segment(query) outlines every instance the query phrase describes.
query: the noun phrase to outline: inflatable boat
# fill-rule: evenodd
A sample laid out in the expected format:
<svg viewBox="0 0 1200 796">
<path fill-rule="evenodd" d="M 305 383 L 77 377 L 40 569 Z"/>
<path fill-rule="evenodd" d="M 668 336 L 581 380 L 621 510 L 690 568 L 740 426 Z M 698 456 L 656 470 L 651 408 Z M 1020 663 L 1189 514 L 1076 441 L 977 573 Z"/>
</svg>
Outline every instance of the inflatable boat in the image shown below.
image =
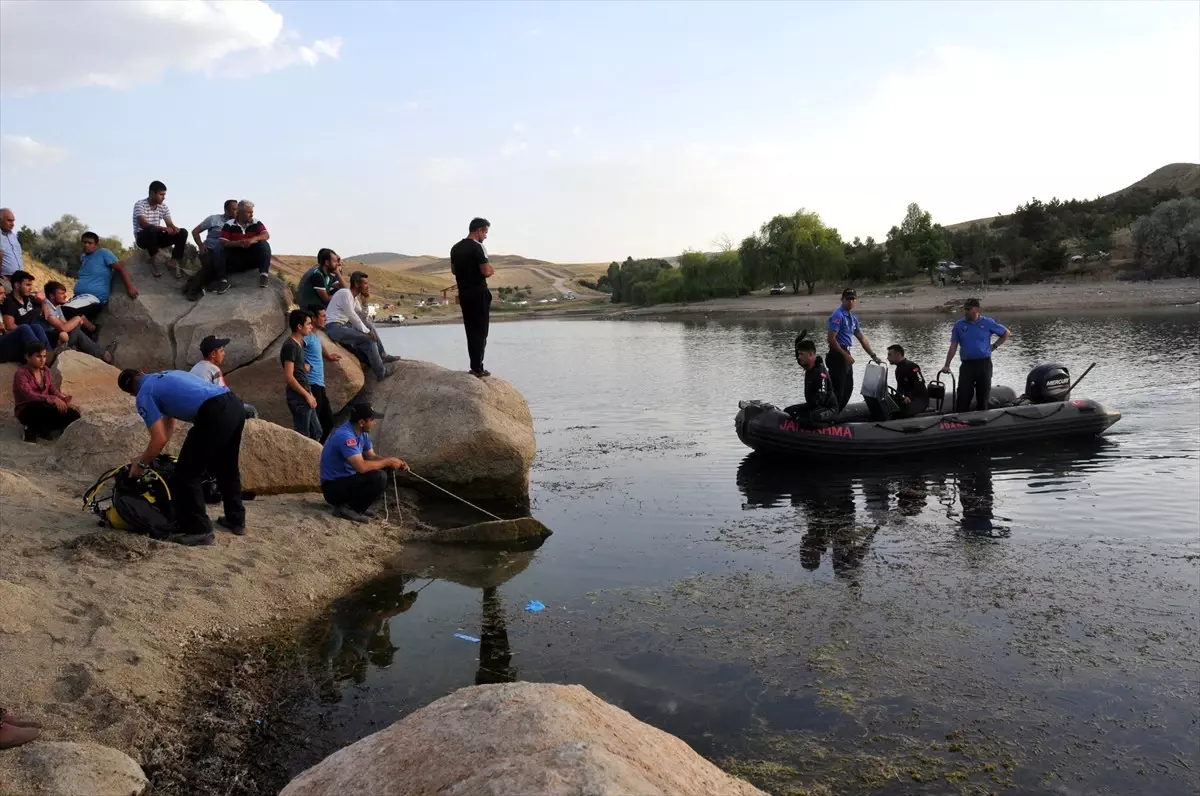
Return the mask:
<svg viewBox="0 0 1200 796">
<path fill-rule="evenodd" d="M 1072 387 L 1067 369 L 1059 365 L 1039 365 L 1028 374 L 1025 393 L 1018 397 L 1012 387 L 993 386 L 987 410 L 959 413 L 947 410 L 955 405 L 955 390 L 945 390 L 939 382 L 930 383 L 930 410 L 908 419 L 887 419 L 881 408 L 882 395 L 877 391 L 862 403 L 848 405 L 830 424 L 813 425 L 798 421 L 773 404 L 754 400 L 740 402 L 734 425 L 739 439 L 750 448 L 765 453 L 826 461 L 1025 443 L 1063 437 L 1094 437 L 1103 433 L 1121 418 L 1120 413 L 1091 400 L 1071 400 Z M 867 381 L 878 383 L 877 373 L 869 373 Z M 886 369 L 878 368 L 883 373 L 886 390 Z"/>
</svg>

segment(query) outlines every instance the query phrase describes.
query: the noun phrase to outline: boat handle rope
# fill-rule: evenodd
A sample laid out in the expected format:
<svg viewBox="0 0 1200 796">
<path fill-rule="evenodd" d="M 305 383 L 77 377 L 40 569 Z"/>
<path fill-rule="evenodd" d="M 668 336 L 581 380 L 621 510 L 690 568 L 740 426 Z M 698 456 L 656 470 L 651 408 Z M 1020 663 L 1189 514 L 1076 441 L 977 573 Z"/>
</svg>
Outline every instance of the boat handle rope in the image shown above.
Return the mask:
<svg viewBox="0 0 1200 796">
<path fill-rule="evenodd" d="M 1013 407 L 1006 407 L 1000 408 L 1001 414 L 990 418 L 974 418 L 965 421 L 959 420 L 957 415 L 943 415 L 936 421 L 921 427 L 903 427 L 899 428 L 879 423 L 872 424 L 877 428 L 902 433 L 920 433 L 931 429 L 943 422 L 964 422 L 970 426 L 979 426 L 986 425 L 1004 415 L 1008 415 L 1022 420 L 1040 420 L 1051 417 L 1065 409 L 1066 403 L 1062 402 L 1057 408 L 1050 412 L 1033 416 L 1012 412 Z"/>
</svg>

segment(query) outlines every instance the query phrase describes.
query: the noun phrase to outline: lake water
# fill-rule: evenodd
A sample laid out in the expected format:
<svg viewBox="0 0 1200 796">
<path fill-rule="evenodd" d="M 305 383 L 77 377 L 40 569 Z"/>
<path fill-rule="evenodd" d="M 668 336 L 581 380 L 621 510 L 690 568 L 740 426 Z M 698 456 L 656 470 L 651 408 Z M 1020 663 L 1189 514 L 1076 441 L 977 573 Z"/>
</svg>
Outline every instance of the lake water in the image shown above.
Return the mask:
<svg viewBox="0 0 1200 796">
<path fill-rule="evenodd" d="M 1038 449 L 878 462 L 855 468 L 785 467 L 760 461 L 736 439 L 732 423 L 739 399 L 761 398 L 783 405 L 800 400 L 802 379 L 791 355 L 795 331 L 821 321 L 524 322 L 493 324 L 486 364 L 527 396 L 538 436 L 531 511 L 556 533 L 537 551 L 504 554 L 405 549 L 393 574 L 338 602 L 322 635 L 331 683 L 320 752 L 351 742 L 462 686 L 515 679 L 577 683 L 691 744 L 698 752 L 774 793 L 855 792 L 1195 793 L 1200 763 L 1200 313 L 1195 308 L 1145 315 L 1006 318 L 1016 337 L 997 354 L 995 382 L 1020 388 L 1033 365 L 1059 361 L 1076 374 L 1099 363 L 1074 393 L 1120 410 L 1124 418 L 1100 441 L 1048 444 Z M 878 320 L 863 315 L 864 330 L 879 352 L 896 341 L 930 374 L 942 363 L 953 318 Z M 424 326 L 386 331 L 391 351 L 461 369 L 467 367 L 461 326 Z M 313 763 L 316 746 L 295 767 Z"/>
</svg>

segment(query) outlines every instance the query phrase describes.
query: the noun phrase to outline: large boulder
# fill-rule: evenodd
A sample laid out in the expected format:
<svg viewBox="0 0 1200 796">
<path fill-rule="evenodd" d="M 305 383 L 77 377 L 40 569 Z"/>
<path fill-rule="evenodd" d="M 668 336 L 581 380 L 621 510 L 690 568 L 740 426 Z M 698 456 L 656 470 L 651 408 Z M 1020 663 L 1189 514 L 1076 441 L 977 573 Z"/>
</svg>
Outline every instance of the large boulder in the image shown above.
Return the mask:
<svg viewBox="0 0 1200 796">
<path fill-rule="evenodd" d="M 97 320 L 100 330 L 99 341 L 106 345 L 118 340 L 120 344 L 115 354 L 115 364 L 120 368 L 135 367 L 148 372 L 175 368 L 176 359 L 174 329 L 176 323 L 195 308 L 195 304 L 187 300 L 181 292 L 182 284 L 163 269 L 164 275 L 157 279 L 151 276 L 148 259 L 144 251 L 138 250 L 125 261 L 139 294 L 138 299 L 130 299 L 121 284 L 114 282 L 109 302 Z M 158 259 L 165 262 L 167 253 L 161 252 Z"/>
<path fill-rule="evenodd" d="M 688 796 L 749 796 L 763 793 L 751 785 L 722 772 L 679 739 L 637 720 L 632 715 L 599 699 L 584 687 L 524 682 L 464 688 L 339 751 L 299 775 L 281 792 L 281 796 L 343 795 L 402 796 L 437 793 L 445 796 L 542 794 L 551 796 L 621 794 Z"/>
<path fill-rule="evenodd" d="M 92 743 L 56 742 L 35 742 L 3 753 L 0 757 L 0 785 L 4 793 L 23 794 L 30 796 L 75 796 L 80 793 L 95 796 L 139 796 L 148 791 L 149 783 L 143 771 L 134 760 L 118 750 Z"/>
<path fill-rule="evenodd" d="M 73 403 L 85 412 L 97 411 L 118 414 L 127 414 L 135 411 L 133 397 L 121 391 L 117 385 L 117 380 L 120 370 L 99 359 L 74 350 L 66 350 L 59 355 L 51 369 L 53 379 L 63 393 L 72 396 Z"/>
<path fill-rule="evenodd" d="M 267 289 L 259 289 L 257 272 L 231 275 L 232 289 L 223 295 L 208 294 L 196 302 L 188 301 L 182 293 L 182 281 L 173 278 L 163 266 L 163 277 L 151 277 L 148 258 L 140 249 L 126 261 L 139 292 L 138 299 L 130 299 L 120 285 L 115 285 L 108 304 L 98 319 L 101 343 L 121 342 L 114 359 L 118 368 L 135 367 L 147 372 L 177 368 L 186 370 L 199 359 L 199 342 L 209 334 L 230 338 L 231 342 L 226 348 L 226 368 L 230 369 L 253 361 L 285 331 L 289 295 L 286 286 L 276 277 L 271 277 Z M 165 260 L 166 252 L 160 252 L 159 261 Z"/>
<path fill-rule="evenodd" d="M 454 371 L 429 363 L 406 359 L 394 364 L 395 373 L 381 382 L 369 378 L 361 397 L 386 414 L 373 431 L 376 449 L 382 454 L 402 457 L 418 474 L 468 499 L 525 503 L 528 499 L 529 471 L 537 449 L 531 415 L 523 396 L 508 382 L 494 377 L 480 379 L 461 371 Z"/>
<path fill-rule="evenodd" d="M 283 377 L 279 354 L 286 335 L 281 335 L 255 362 L 226 373 L 226 383 L 242 400 L 255 406 L 262 419 L 290 428 L 292 423 L 290 412 L 286 404 Z M 325 361 L 326 392 L 334 413 L 341 411 L 362 389 L 364 384 L 363 368 L 353 354 L 330 340 L 323 332 L 318 332 L 324 347 L 341 357 L 337 362 Z"/>
<path fill-rule="evenodd" d="M 199 344 L 208 335 L 231 339 L 225 350 L 224 371 L 231 371 L 254 361 L 286 332 L 286 317 L 290 304 L 290 292 L 278 277 L 270 277 L 267 288 L 259 288 L 257 271 L 230 275 L 231 289 L 223 295 L 209 294 L 194 304 L 194 309 L 176 322 L 174 329 L 176 351 L 174 368 L 188 369 L 201 358 Z"/>
<path fill-rule="evenodd" d="M 244 489 L 262 494 L 320 491 L 318 468 L 321 445 L 293 431 L 262 420 L 248 420 L 244 429 L 239 461 Z M 89 478 L 97 478 L 109 469 L 131 461 L 144 451 L 149 441 L 149 433 L 137 414 L 118 415 L 102 412 L 85 412 L 79 420 L 69 426 L 57 441 L 48 460 L 49 465 L 65 472 Z M 169 444 L 166 453 L 177 456 L 190 429 L 190 424 L 180 423 Z"/>
</svg>

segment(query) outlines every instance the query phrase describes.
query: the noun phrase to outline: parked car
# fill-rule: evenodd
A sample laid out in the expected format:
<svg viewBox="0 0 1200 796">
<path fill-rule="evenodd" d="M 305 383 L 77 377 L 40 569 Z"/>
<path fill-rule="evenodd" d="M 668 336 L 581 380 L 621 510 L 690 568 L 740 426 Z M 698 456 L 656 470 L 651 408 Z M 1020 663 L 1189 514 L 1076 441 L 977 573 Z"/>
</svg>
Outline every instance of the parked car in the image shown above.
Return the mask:
<svg viewBox="0 0 1200 796">
<path fill-rule="evenodd" d="M 777 283 L 771 287 L 770 291 L 770 295 L 781 295 L 785 293 L 786 285 L 782 283 Z"/>
<path fill-rule="evenodd" d="M 393 314 L 388 317 L 389 322 L 396 323 L 402 323 L 405 321 L 405 317 L 401 314 Z"/>
</svg>

